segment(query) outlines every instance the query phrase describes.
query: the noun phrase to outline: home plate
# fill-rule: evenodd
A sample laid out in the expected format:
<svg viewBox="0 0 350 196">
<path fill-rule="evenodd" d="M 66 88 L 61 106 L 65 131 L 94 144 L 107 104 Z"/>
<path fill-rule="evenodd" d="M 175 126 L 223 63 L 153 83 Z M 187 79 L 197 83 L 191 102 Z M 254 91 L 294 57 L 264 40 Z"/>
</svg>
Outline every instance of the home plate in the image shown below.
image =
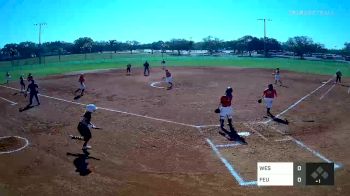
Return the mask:
<svg viewBox="0 0 350 196">
<path fill-rule="evenodd" d="M 248 136 L 250 135 L 250 132 L 238 132 L 238 135 L 247 137 Z"/>
</svg>

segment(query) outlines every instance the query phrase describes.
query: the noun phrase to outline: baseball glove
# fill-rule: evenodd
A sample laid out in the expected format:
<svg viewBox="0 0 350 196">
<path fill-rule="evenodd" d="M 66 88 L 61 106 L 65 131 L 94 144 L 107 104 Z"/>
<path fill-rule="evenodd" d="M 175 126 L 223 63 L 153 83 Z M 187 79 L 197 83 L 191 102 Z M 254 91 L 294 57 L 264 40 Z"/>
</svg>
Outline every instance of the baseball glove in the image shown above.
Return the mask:
<svg viewBox="0 0 350 196">
<path fill-rule="evenodd" d="M 215 109 L 214 113 L 215 112 L 216 113 L 220 113 L 220 109 L 219 108 Z"/>
<path fill-rule="evenodd" d="M 262 99 L 258 99 L 258 101 L 256 102 L 261 103 L 262 101 Z"/>
</svg>

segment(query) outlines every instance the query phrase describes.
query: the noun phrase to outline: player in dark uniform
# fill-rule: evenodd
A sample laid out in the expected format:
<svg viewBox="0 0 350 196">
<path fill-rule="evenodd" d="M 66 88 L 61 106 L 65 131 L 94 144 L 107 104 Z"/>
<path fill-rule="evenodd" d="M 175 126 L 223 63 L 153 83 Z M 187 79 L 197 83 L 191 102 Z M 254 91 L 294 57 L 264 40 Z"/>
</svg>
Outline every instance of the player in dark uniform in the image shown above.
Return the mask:
<svg viewBox="0 0 350 196">
<path fill-rule="evenodd" d="M 27 77 L 27 81 L 29 82 L 34 79 L 33 78 L 33 77 L 31 73 L 29 73 Z"/>
<path fill-rule="evenodd" d="M 127 75 L 131 75 L 131 64 L 129 64 L 131 63 L 127 64 Z"/>
<path fill-rule="evenodd" d="M 149 76 L 150 75 L 150 71 L 149 67 L 150 67 L 149 63 L 146 61 L 144 64 L 144 76 Z"/>
<path fill-rule="evenodd" d="M 34 96 L 37 102 L 37 105 L 40 105 L 40 102 L 38 96 L 38 88 L 39 88 L 37 84 L 36 84 L 34 80 L 31 80 L 31 82 L 28 86 L 27 89 L 27 93 L 29 90 L 29 94 L 30 94 L 28 107 L 29 107 L 33 104 L 32 103 Z M 25 95 L 26 97 L 26 94 Z"/>
<path fill-rule="evenodd" d="M 23 75 L 20 76 L 20 81 L 21 93 L 24 93 L 25 91 L 25 86 L 26 88 L 24 81 Z"/>
<path fill-rule="evenodd" d="M 6 72 L 6 84 L 8 84 L 11 79 L 11 76 L 9 72 Z"/>
<path fill-rule="evenodd" d="M 342 74 L 340 70 L 337 70 L 336 75 L 336 82 L 334 83 L 341 83 L 341 80 Z"/>
<path fill-rule="evenodd" d="M 84 143 L 82 149 L 83 150 L 91 149 L 91 146 L 87 145 L 89 141 L 92 137 L 90 129 L 91 128 L 95 129 L 96 127 L 95 125 L 91 123 L 91 121 L 92 113 L 96 111 L 97 109 L 97 107 L 93 104 L 88 104 L 86 107 L 86 111 L 84 114 L 82 119 L 79 123 L 77 128 L 79 132 L 82 137 L 70 135 L 71 138 L 74 139 L 80 139 L 84 140 Z"/>
</svg>

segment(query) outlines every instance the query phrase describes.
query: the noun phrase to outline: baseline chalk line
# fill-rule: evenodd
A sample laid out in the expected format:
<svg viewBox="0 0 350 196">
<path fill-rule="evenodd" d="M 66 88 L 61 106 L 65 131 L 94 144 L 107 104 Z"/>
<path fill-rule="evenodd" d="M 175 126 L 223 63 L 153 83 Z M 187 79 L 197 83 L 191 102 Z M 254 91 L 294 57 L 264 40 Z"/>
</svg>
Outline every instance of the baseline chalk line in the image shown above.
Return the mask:
<svg viewBox="0 0 350 196">
<path fill-rule="evenodd" d="M 107 111 L 119 113 L 128 115 L 135 116 L 143 118 L 150 119 L 158 121 L 170 123 L 180 125 L 191 127 L 197 127 L 194 125 L 192 125 L 184 123 L 177 122 L 169 120 L 158 118 L 143 115 L 127 112 L 113 109 L 102 107 L 98 107 L 97 105 L 98 109 Z M 71 101 L 64 99 L 50 96 L 41 94 L 38 94 L 38 95 L 43 97 L 60 101 L 74 104 L 78 105 L 82 105 L 85 106 L 86 104 L 73 101 Z M 1 85 L 0 86 L 1 87 L 2 87 L 18 91 L 21 91 L 18 89 Z"/>
<path fill-rule="evenodd" d="M 7 102 L 11 103 L 11 105 L 16 105 L 17 103 L 9 100 L 5 98 L 1 97 L 0 98 L 1 99 Z"/>
<path fill-rule="evenodd" d="M 335 84 L 334 84 L 318 99 L 322 100 L 335 86 Z"/>
<path fill-rule="evenodd" d="M 262 138 L 266 141 L 268 141 L 268 138 L 267 138 L 258 131 L 253 128 L 247 123 L 243 123 L 243 125 L 244 125 L 250 129 L 255 133 L 256 133 Z"/>
<path fill-rule="evenodd" d="M 217 148 L 224 148 L 233 147 L 241 145 L 242 144 L 236 143 L 232 143 L 230 144 L 219 144 L 214 146 Z"/>
</svg>

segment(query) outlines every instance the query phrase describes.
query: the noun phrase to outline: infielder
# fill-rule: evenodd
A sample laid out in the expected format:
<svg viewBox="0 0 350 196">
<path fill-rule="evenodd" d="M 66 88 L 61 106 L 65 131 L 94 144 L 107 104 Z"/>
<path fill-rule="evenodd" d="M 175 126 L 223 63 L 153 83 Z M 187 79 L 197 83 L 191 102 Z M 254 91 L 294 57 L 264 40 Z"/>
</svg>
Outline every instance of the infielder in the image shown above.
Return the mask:
<svg viewBox="0 0 350 196">
<path fill-rule="evenodd" d="M 341 71 L 338 69 L 336 73 L 336 82 L 334 83 L 341 83 L 341 79 L 342 75 Z"/>
<path fill-rule="evenodd" d="M 267 90 L 266 88 L 263 92 L 263 96 L 262 96 L 264 100 L 267 110 L 267 115 L 273 118 L 275 117 L 272 115 L 270 110 L 271 110 L 273 103 L 273 101 L 276 96 L 277 99 L 277 93 L 275 89 L 274 89 L 272 84 L 269 84 Z"/>
<path fill-rule="evenodd" d="M 22 74 L 20 77 L 20 87 L 21 91 L 19 92 L 24 93 L 25 91 L 25 87 L 26 87 L 24 82 L 24 78 Z"/>
<path fill-rule="evenodd" d="M 276 85 L 278 81 L 279 82 L 281 87 L 283 85 L 281 79 L 280 73 L 280 69 L 278 67 L 273 74 L 274 75 L 275 83 Z"/>
<path fill-rule="evenodd" d="M 27 90 L 26 92 L 27 92 L 29 91 L 29 95 L 30 94 L 28 107 L 30 107 L 32 104 L 34 96 L 37 102 L 37 105 L 40 105 L 40 102 L 38 96 L 38 88 L 39 88 L 37 84 L 36 84 L 34 80 L 31 80 L 31 83 L 28 85 Z M 26 98 L 27 94 L 27 93 L 25 95 Z"/>
<path fill-rule="evenodd" d="M 80 88 L 79 88 L 74 92 L 76 93 L 80 91 L 81 91 L 81 95 L 79 96 L 83 96 L 84 95 L 85 87 L 86 89 L 85 83 L 85 79 L 84 74 L 81 74 L 78 81 L 80 86 Z"/>
<path fill-rule="evenodd" d="M 232 135 L 234 140 L 237 141 L 239 141 L 245 144 L 246 144 L 246 141 L 242 137 L 238 135 L 234 128 L 232 124 L 232 117 L 233 113 L 232 102 L 233 95 L 232 97 L 233 90 L 231 87 L 227 87 L 226 92 L 225 90 L 225 95 L 220 98 L 220 102 L 219 106 L 220 114 L 219 112 L 220 118 L 220 127 L 222 131 L 227 133 L 227 132 L 224 127 L 225 118 L 227 118 L 229 127 L 231 132 L 230 135 Z M 223 133 L 218 132 L 221 134 Z"/>
<path fill-rule="evenodd" d="M 92 149 L 91 148 L 91 146 L 87 145 L 92 136 L 90 129 L 91 128 L 95 129 L 96 127 L 95 125 L 91 123 L 91 121 L 92 113 L 96 111 L 97 109 L 97 107 L 93 104 L 88 104 L 86 107 L 86 111 L 83 116 L 80 122 L 79 123 L 77 128 L 82 138 L 84 141 L 84 145 L 83 143 L 82 150 Z M 74 139 L 80 139 L 81 137 L 77 136 L 72 136 L 71 134 L 71 138 Z"/>
<path fill-rule="evenodd" d="M 33 78 L 33 77 L 31 73 L 29 73 L 27 77 L 27 81 L 29 82 L 34 79 Z"/>
<path fill-rule="evenodd" d="M 129 64 L 131 63 L 127 64 L 127 74 L 128 76 L 131 75 L 131 64 Z"/>
<path fill-rule="evenodd" d="M 145 60 L 144 67 L 144 76 L 149 76 L 150 75 L 150 71 L 149 67 L 150 67 L 149 63 L 146 61 Z"/>
<path fill-rule="evenodd" d="M 167 90 L 168 90 L 172 89 L 173 85 L 173 79 L 171 73 L 170 74 L 169 70 L 165 70 L 166 77 L 165 78 L 166 83 L 170 84 L 169 85 L 167 88 Z"/>
</svg>

